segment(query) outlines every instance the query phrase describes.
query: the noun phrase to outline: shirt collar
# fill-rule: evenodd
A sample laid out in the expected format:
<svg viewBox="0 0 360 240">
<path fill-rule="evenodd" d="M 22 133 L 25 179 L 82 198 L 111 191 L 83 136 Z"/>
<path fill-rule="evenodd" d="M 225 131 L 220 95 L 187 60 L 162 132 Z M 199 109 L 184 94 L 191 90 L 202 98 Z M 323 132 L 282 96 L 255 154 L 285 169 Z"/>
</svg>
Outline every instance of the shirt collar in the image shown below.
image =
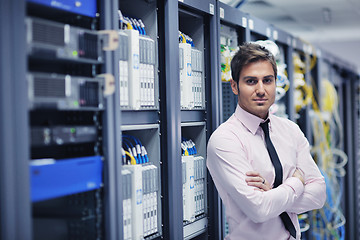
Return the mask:
<svg viewBox="0 0 360 240">
<path fill-rule="evenodd" d="M 251 132 L 254 136 L 259 126 L 259 124 L 267 120 L 268 119 L 270 119 L 270 120 L 269 126 L 271 130 L 271 116 L 270 112 L 268 115 L 268 118 L 264 120 L 264 119 L 258 117 L 248 112 L 243 109 L 237 104 L 237 106 L 235 112 L 235 117 Z"/>
</svg>

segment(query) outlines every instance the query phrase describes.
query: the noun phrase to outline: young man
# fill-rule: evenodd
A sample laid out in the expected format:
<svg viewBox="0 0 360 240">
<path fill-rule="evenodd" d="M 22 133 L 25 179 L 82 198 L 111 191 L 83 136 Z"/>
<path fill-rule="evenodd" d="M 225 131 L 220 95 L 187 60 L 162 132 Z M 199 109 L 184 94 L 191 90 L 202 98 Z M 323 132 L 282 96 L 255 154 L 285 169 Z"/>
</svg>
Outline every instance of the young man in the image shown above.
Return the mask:
<svg viewBox="0 0 360 240">
<path fill-rule="evenodd" d="M 311 156 L 308 142 L 298 126 L 290 120 L 269 114 L 269 108 L 275 102 L 277 69 L 275 60 L 269 51 L 257 44 L 244 43 L 231 62 L 232 76 L 231 85 L 233 93 L 238 95 L 238 104 L 234 114 L 213 133 L 208 143 L 207 152 L 207 166 L 226 209 L 226 216 L 229 226 L 229 233 L 224 239 L 231 240 L 258 240 L 262 239 L 271 240 L 300 239 L 301 234 L 297 214 L 323 207 L 326 197 L 326 189 L 324 179 Z"/>
</svg>

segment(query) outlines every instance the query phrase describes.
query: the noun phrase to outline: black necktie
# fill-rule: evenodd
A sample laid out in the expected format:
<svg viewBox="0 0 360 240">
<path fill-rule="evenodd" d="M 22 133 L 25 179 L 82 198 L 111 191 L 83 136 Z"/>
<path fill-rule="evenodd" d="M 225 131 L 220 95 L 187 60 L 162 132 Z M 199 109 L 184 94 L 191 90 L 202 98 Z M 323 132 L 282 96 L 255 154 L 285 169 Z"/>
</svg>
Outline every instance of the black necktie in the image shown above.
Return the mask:
<svg viewBox="0 0 360 240">
<path fill-rule="evenodd" d="M 268 152 L 275 169 L 275 177 L 274 188 L 278 187 L 282 182 L 283 173 L 282 168 L 282 166 L 273 144 L 270 138 L 269 133 L 269 126 L 268 128 L 269 119 L 263 123 L 260 124 L 261 129 L 262 128 L 264 132 L 265 140 Z M 280 213 L 280 217 L 285 227 L 294 238 L 296 238 L 296 230 L 289 216 L 286 212 Z"/>
</svg>

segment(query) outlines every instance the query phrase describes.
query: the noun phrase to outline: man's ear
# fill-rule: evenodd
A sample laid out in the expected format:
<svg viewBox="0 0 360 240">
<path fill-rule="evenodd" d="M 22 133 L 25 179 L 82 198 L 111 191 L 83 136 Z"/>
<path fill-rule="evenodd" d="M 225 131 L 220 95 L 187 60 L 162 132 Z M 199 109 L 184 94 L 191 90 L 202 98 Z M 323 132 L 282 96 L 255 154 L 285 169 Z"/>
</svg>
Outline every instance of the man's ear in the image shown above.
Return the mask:
<svg viewBox="0 0 360 240">
<path fill-rule="evenodd" d="M 235 95 L 238 95 L 238 87 L 236 82 L 232 79 L 231 78 L 230 82 L 232 90 Z"/>
</svg>

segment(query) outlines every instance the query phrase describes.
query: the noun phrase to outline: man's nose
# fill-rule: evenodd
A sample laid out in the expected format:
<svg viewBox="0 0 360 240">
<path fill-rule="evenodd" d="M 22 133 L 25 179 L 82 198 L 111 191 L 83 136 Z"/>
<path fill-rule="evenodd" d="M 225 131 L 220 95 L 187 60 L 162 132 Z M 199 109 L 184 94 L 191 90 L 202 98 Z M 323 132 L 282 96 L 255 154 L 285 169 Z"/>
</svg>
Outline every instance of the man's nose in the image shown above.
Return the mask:
<svg viewBox="0 0 360 240">
<path fill-rule="evenodd" d="M 256 90 L 256 94 L 259 95 L 264 95 L 265 93 L 264 85 L 263 85 L 262 81 L 258 81 Z"/>
</svg>

